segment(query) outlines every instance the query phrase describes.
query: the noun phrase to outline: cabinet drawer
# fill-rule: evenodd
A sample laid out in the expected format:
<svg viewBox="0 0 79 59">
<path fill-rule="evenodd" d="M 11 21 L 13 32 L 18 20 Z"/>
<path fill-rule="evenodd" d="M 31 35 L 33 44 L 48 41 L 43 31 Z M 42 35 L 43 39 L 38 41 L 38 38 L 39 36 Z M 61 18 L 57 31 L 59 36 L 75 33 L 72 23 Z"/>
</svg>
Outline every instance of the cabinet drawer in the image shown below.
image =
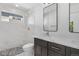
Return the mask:
<svg viewBox="0 0 79 59">
<path fill-rule="evenodd" d="M 48 46 L 48 50 L 51 50 L 63 55 L 65 55 L 65 47 L 62 45 L 61 45 L 54 43 L 50 43 L 49 41 Z"/>
<path fill-rule="evenodd" d="M 34 41 L 36 44 L 46 47 L 44 46 L 47 46 L 47 41 L 42 40 L 37 38 L 35 38 Z"/>
<path fill-rule="evenodd" d="M 56 53 L 63 55 L 65 55 L 65 50 L 58 50 L 49 48 L 48 51 L 48 53 L 51 49 L 51 53 L 53 51 Z"/>
<path fill-rule="evenodd" d="M 48 52 L 48 56 L 62 56 L 62 55 L 53 51 L 49 50 Z"/>
<path fill-rule="evenodd" d="M 55 47 L 61 49 L 59 50 L 64 50 L 65 48 L 65 46 L 58 44 L 51 42 L 49 42 L 48 45 L 50 47 L 54 46 Z"/>
<path fill-rule="evenodd" d="M 48 51 L 48 56 L 55 56 L 55 53 L 53 51 L 49 50 Z"/>
</svg>

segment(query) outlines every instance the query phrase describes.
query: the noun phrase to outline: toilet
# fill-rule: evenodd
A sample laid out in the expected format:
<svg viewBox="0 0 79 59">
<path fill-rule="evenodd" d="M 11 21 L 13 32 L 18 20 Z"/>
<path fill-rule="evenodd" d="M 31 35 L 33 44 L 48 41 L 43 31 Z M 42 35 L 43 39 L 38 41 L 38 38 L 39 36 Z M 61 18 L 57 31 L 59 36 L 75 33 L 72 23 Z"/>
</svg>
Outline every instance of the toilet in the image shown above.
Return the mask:
<svg viewBox="0 0 79 59">
<path fill-rule="evenodd" d="M 28 43 L 24 45 L 23 48 L 23 49 L 25 53 L 34 54 L 34 44 L 32 43 Z"/>
</svg>

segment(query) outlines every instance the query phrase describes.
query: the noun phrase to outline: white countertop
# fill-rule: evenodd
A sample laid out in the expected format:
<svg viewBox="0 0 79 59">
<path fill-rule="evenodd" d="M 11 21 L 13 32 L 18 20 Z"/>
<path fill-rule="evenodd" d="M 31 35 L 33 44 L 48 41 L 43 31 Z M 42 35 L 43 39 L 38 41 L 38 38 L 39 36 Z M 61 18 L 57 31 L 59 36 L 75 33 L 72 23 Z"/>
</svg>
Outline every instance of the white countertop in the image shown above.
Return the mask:
<svg viewBox="0 0 79 59">
<path fill-rule="evenodd" d="M 79 40 L 77 39 L 72 39 L 64 38 L 54 37 L 42 35 L 38 36 L 40 35 L 35 35 L 37 36 L 33 36 L 33 37 L 45 40 L 50 42 L 54 42 L 60 44 L 65 45 L 65 46 L 74 48 L 79 49 Z"/>
</svg>

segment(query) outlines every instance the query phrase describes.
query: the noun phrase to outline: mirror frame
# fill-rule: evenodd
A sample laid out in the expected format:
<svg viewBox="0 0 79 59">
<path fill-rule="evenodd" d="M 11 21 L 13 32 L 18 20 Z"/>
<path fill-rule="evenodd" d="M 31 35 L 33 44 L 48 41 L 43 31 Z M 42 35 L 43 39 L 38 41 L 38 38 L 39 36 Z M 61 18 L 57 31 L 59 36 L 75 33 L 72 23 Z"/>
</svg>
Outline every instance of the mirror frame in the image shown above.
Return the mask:
<svg viewBox="0 0 79 59">
<path fill-rule="evenodd" d="M 50 32 L 57 32 L 58 30 L 58 3 L 53 3 L 53 4 L 47 6 L 43 8 L 43 31 Z M 50 6 L 54 5 L 55 4 L 56 4 L 56 30 L 55 31 L 45 30 L 44 21 L 44 9 Z"/>
<path fill-rule="evenodd" d="M 69 32 L 74 33 L 79 33 L 79 32 L 70 31 L 70 17 L 71 13 L 70 12 L 71 8 L 70 7 L 71 7 L 71 3 L 69 3 L 69 28 Z"/>
</svg>

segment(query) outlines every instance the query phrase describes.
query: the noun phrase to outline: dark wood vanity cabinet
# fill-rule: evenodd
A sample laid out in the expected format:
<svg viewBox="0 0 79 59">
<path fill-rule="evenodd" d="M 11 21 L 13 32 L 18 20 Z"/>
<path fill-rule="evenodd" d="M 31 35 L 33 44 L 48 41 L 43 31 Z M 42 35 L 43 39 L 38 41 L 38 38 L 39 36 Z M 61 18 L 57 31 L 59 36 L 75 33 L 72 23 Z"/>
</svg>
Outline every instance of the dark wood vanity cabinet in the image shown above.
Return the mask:
<svg viewBox="0 0 79 59">
<path fill-rule="evenodd" d="M 37 56 L 47 56 L 47 41 L 46 41 L 39 39 L 35 38 L 34 43 L 34 55 Z"/>
<path fill-rule="evenodd" d="M 53 42 L 49 42 L 41 39 L 35 38 L 34 41 L 34 55 L 37 56 L 79 56 L 79 49 L 74 49 L 76 48 L 69 47 L 59 44 Z"/>
</svg>

